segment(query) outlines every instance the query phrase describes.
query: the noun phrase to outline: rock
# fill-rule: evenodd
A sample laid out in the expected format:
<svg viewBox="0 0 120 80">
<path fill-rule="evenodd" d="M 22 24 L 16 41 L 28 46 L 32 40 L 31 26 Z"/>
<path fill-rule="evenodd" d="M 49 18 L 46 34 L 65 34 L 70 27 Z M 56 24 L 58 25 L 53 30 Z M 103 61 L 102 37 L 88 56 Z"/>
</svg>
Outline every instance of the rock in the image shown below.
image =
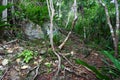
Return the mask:
<svg viewBox="0 0 120 80">
<path fill-rule="evenodd" d="M 7 65 L 9 60 L 8 59 L 4 59 L 2 62 L 2 64 L 3 66 Z"/>
<path fill-rule="evenodd" d="M 3 48 L 1 46 L 0 48 L 0 55 L 4 54 L 5 52 Z"/>
<path fill-rule="evenodd" d="M 0 70 L 2 70 L 2 71 L 6 69 L 4 68 L 6 67 L 0 66 Z"/>
<path fill-rule="evenodd" d="M 33 40 L 36 39 L 44 39 L 45 38 L 45 34 L 46 36 L 50 34 L 50 22 L 47 22 L 43 23 L 42 27 L 37 24 L 36 24 L 31 21 L 26 19 L 27 20 L 25 20 L 20 24 L 24 25 L 23 28 L 25 34 L 28 38 L 29 39 Z M 57 23 L 56 25 L 54 22 L 53 27 L 53 33 L 55 34 L 59 32 L 58 29 Z"/>
<path fill-rule="evenodd" d="M 29 20 L 27 20 L 25 24 L 24 22 L 24 32 L 28 38 L 32 40 L 36 39 L 40 39 L 44 38 L 44 34 L 41 28 L 41 26 L 40 26 L 37 24 L 36 24 Z"/>
<path fill-rule="evenodd" d="M 50 22 L 45 22 L 44 24 L 43 22 L 42 29 L 45 35 L 49 35 L 50 33 Z M 58 29 L 57 23 L 56 25 L 54 22 L 53 27 L 53 34 L 55 34 L 59 32 Z"/>
</svg>

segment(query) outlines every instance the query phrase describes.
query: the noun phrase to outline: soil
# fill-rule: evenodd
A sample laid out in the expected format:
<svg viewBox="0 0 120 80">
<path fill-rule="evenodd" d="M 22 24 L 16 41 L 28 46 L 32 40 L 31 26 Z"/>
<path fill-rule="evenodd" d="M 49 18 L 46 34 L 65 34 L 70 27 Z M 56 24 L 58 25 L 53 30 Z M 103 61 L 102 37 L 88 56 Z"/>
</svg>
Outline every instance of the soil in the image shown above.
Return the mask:
<svg viewBox="0 0 120 80">
<path fill-rule="evenodd" d="M 0 75 L 1 80 L 52 80 L 54 77 L 57 70 L 57 66 L 58 62 L 57 58 L 52 51 L 48 40 L 34 40 L 36 41 L 24 40 L 16 39 L 11 41 L 2 41 L 0 44 L 1 48 L 3 48 L 3 49 L 0 53 L 0 65 L 1 69 L 0 71 L 1 77 Z M 104 65 L 103 60 L 102 62 L 103 57 L 99 52 L 89 47 L 85 47 L 87 46 L 83 43 L 85 42 L 80 41 L 79 37 L 75 36 L 76 35 L 71 35 L 71 36 L 67 42 L 62 49 L 63 50 L 58 50 L 62 56 L 63 54 L 67 59 L 67 60 L 61 56 L 62 61 L 61 66 L 62 66 L 58 76 L 56 80 L 99 80 L 95 77 L 97 76 L 91 71 L 85 67 L 81 65 L 75 63 L 75 59 L 80 59 L 86 62 L 91 65 L 97 67 L 95 68 L 99 69 Z M 27 49 L 37 53 L 37 55 L 34 54 L 34 57 L 27 63 L 23 62 L 23 58 L 17 56 L 24 50 Z M 4 65 L 2 63 L 4 59 L 7 59 L 8 61 L 9 62 Z M 69 62 L 70 60 L 71 64 Z M 56 47 L 57 49 L 57 46 Z"/>
</svg>

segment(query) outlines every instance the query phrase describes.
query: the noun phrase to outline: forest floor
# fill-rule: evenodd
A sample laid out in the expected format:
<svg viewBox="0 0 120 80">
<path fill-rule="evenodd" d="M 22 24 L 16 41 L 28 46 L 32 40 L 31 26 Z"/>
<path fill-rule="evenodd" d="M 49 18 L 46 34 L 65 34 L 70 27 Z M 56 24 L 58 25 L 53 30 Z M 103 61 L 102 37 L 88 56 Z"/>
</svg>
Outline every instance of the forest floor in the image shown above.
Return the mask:
<svg viewBox="0 0 120 80">
<path fill-rule="evenodd" d="M 33 41 L 16 39 L 15 40 L 7 41 L 2 41 L 0 44 L 0 76 L 1 80 L 52 80 L 53 76 L 54 78 L 55 73 L 57 70 L 58 59 L 57 58 L 52 51 L 51 47 L 50 46 L 49 41 L 45 40 L 37 40 Z M 84 61 L 93 66 L 97 67 L 98 69 L 102 67 L 104 65 L 103 60 L 102 62 L 103 57 L 99 52 L 91 48 L 87 47 L 86 46 L 79 38 L 73 35 L 73 37 L 71 34 L 71 36 L 67 42 L 61 50 L 59 50 L 60 54 L 64 55 L 62 57 L 61 55 L 62 62 L 61 69 L 58 77 L 57 80 L 98 80 L 93 72 L 86 68 L 81 65 L 79 65 L 75 63 L 75 59 L 80 59 Z M 27 50 L 25 49 L 33 51 L 33 58 L 27 63 L 23 62 L 24 57 L 18 57 L 18 56 L 23 50 Z"/>
</svg>

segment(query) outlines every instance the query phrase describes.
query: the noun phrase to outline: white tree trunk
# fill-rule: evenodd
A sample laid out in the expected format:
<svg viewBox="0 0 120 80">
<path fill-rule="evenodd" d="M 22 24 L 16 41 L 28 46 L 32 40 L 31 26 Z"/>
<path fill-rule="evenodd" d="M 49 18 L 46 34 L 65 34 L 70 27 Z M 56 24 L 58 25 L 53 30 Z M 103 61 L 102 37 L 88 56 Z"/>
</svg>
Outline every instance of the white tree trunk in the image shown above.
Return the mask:
<svg viewBox="0 0 120 80">
<path fill-rule="evenodd" d="M 116 25 L 115 30 L 113 27 L 110 20 L 110 16 L 109 15 L 107 6 L 105 5 L 106 4 L 101 1 L 103 0 L 98 0 L 100 4 L 104 7 L 107 20 L 107 22 L 109 26 L 112 37 L 115 51 L 115 55 L 117 58 L 118 54 L 118 47 L 119 39 L 118 41 L 119 37 L 119 26 L 120 28 L 119 23 L 119 8 L 118 1 L 116 0 L 114 0 L 116 12 Z M 112 1 L 113 3 L 113 0 Z"/>
<path fill-rule="evenodd" d="M 3 21 L 7 21 L 7 9 L 5 9 L 2 13 L 2 17 Z M 7 5 L 7 1 L 9 0 L 3 0 L 2 3 L 2 5 Z"/>
<path fill-rule="evenodd" d="M 13 24 L 15 24 L 15 19 L 13 15 L 13 14 L 15 11 L 14 5 L 13 5 L 11 9 L 12 17 Z M 14 1 L 15 0 L 11 0 L 11 3 L 14 4 Z"/>
</svg>

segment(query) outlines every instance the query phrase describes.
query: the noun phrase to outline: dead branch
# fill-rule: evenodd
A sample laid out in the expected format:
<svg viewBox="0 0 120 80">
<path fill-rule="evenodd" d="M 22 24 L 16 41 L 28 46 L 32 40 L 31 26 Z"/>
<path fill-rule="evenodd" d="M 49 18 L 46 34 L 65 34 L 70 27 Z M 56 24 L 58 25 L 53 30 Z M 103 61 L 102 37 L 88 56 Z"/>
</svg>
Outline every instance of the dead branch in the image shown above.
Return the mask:
<svg viewBox="0 0 120 80">
<path fill-rule="evenodd" d="M 62 49 L 62 48 L 67 41 L 72 31 L 70 31 L 65 39 L 62 43 L 63 44 L 59 44 L 61 45 L 57 48 L 61 49 Z"/>
<path fill-rule="evenodd" d="M 32 80 L 35 80 L 36 76 L 37 77 L 40 66 L 38 65 L 36 69 L 36 71 L 35 75 Z"/>
<path fill-rule="evenodd" d="M 71 61 L 67 59 L 66 56 L 62 55 L 62 53 L 58 52 L 60 56 L 62 56 L 73 68 L 79 68 L 75 66 L 70 62 Z"/>
<path fill-rule="evenodd" d="M 64 69 L 66 70 L 64 71 L 68 71 L 66 72 L 72 73 L 77 76 L 82 77 L 84 76 L 80 76 L 82 75 L 75 72 L 77 71 L 72 70 L 69 68 L 65 67 Z"/>
<path fill-rule="evenodd" d="M 6 69 L 6 70 L 2 76 L 0 80 L 4 80 L 5 75 L 6 75 L 10 68 L 10 67 Z"/>
<path fill-rule="evenodd" d="M 74 27 L 76 23 L 78 17 L 77 16 L 77 7 L 76 0 L 74 0 L 73 8 L 74 14 L 74 19 L 72 23 L 71 30 L 71 32 L 70 30 L 67 36 L 63 42 L 62 42 L 58 48 L 61 49 L 62 49 L 62 48 L 65 44 L 70 36 L 70 34 L 71 34 Z"/>
<path fill-rule="evenodd" d="M 17 39 L 13 40 L 12 40 L 4 44 L 5 45 L 16 42 L 17 41 L 19 40 Z"/>
<path fill-rule="evenodd" d="M 34 80 L 35 80 L 38 74 L 40 73 L 38 72 L 40 67 L 41 62 L 42 64 L 43 58 L 38 64 L 27 72 L 27 76 L 33 71 L 35 70 L 35 74 L 33 78 L 31 79 Z"/>
</svg>

